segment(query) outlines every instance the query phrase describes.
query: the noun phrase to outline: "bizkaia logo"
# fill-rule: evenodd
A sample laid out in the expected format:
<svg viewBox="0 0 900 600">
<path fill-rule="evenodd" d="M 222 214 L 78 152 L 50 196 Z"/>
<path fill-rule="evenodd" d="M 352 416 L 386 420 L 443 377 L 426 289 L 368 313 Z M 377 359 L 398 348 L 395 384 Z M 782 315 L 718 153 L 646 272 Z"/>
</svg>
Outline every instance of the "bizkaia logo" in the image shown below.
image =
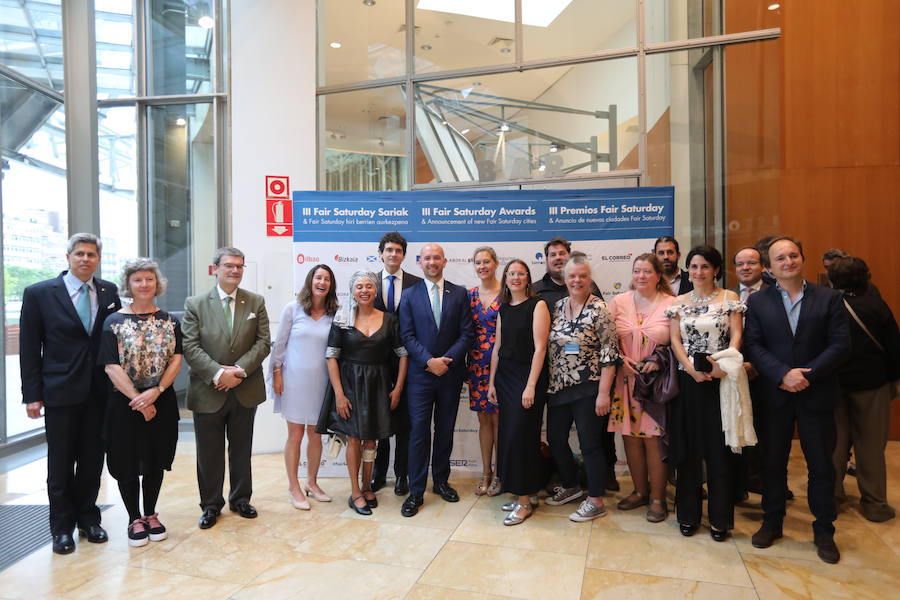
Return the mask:
<svg viewBox="0 0 900 600">
<path fill-rule="evenodd" d="M 334 256 L 334 260 L 339 263 L 355 263 L 360 261 L 357 257 L 343 256 L 336 254 Z"/>
<path fill-rule="evenodd" d="M 296 257 L 296 262 L 299 264 L 303 264 L 307 262 L 320 262 L 320 258 L 316 256 L 306 255 L 302 253 L 298 253 Z"/>
</svg>

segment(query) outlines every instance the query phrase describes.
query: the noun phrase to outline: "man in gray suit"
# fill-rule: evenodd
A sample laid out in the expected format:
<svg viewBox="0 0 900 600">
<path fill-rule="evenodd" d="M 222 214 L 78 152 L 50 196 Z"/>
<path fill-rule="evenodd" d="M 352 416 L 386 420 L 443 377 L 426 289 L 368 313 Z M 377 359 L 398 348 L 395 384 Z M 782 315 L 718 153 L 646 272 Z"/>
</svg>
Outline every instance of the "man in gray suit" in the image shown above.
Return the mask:
<svg viewBox="0 0 900 600">
<path fill-rule="evenodd" d="M 227 435 L 230 479 L 229 508 L 244 518 L 256 518 L 257 512 L 249 501 L 252 493 L 251 460 L 252 435 L 256 408 L 266 397 L 261 364 L 270 351 L 269 323 L 263 297 L 239 288 L 245 268 L 244 254 L 239 249 L 226 247 L 216 251 L 213 261 L 217 285 L 209 293 L 187 298 L 182 323 L 184 356 L 190 367 L 190 380 L 186 406 L 194 412 L 194 426 L 196 439 L 197 473 L 202 512 L 199 522 L 200 529 L 212 528 L 225 503 L 222 492 L 224 480 L 225 440 Z"/>
</svg>

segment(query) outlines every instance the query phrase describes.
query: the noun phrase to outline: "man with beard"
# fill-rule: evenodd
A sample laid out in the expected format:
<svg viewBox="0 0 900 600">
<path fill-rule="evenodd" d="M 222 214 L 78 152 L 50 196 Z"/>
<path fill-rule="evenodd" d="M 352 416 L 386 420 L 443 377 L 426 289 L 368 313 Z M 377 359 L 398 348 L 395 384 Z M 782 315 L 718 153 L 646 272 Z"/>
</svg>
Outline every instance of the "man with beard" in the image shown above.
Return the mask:
<svg viewBox="0 0 900 600">
<path fill-rule="evenodd" d="M 564 282 L 563 270 L 567 261 L 572 253 L 570 241 L 557 237 L 547 242 L 544 247 L 544 254 L 546 262 L 546 272 L 542 279 L 534 283 L 533 291 L 546 302 L 552 316 L 557 302 L 568 295 L 568 290 Z M 618 491 L 620 487 L 616 477 L 615 469 L 616 457 L 614 432 L 606 432 L 604 439 L 604 448 L 608 463 L 606 482 L 607 490 Z M 591 292 L 603 301 L 603 296 L 595 282 L 591 281 Z"/>
<path fill-rule="evenodd" d="M 663 267 L 663 274 L 676 296 L 688 293 L 694 288 L 686 271 L 680 269 L 678 265 L 681 255 L 678 240 L 671 236 L 662 236 L 655 241 L 653 251 L 660 260 Z"/>
</svg>

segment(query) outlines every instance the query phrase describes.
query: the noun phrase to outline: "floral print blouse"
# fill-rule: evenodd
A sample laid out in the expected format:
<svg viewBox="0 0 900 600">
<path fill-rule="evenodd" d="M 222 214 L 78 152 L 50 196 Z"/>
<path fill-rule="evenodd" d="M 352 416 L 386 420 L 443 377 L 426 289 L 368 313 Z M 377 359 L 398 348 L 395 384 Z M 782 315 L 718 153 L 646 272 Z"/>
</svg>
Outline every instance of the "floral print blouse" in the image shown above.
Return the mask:
<svg viewBox="0 0 900 600">
<path fill-rule="evenodd" d="M 680 317 L 680 329 L 683 345 L 688 357 L 692 358 L 695 353 L 707 353 L 712 354 L 728 348 L 730 341 L 730 315 L 734 312 L 742 313 L 746 311 L 746 305 L 739 301 L 727 300 L 722 302 L 706 305 L 676 304 L 665 310 L 665 316 L 669 318 Z"/>
<path fill-rule="evenodd" d="M 621 359 L 614 321 L 604 301 L 595 296 L 591 296 L 580 313 L 570 320 L 567 315 L 570 298 L 565 297 L 558 301 L 554 308 L 548 346 L 549 368 L 549 383 L 548 394 L 556 394 L 569 388 L 580 387 L 591 388 L 591 383 L 595 394 L 603 367 L 621 364 Z M 568 345 L 573 348 L 577 347 L 577 353 L 565 351 Z"/>
<path fill-rule="evenodd" d="M 172 356 L 176 354 L 182 354 L 182 334 L 177 319 L 161 309 L 156 312 L 145 315 L 137 315 L 118 312 L 108 316 L 104 324 L 98 361 L 100 365 L 119 364 L 130 378 L 138 391 L 158 385 Z"/>
</svg>

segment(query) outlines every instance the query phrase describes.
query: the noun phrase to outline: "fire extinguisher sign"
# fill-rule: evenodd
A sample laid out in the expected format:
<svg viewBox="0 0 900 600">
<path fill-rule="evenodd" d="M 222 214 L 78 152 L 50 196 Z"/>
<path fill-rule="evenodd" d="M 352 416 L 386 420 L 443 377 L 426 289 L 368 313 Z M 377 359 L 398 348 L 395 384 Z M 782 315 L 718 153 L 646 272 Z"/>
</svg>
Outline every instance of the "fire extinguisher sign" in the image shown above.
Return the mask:
<svg viewBox="0 0 900 600">
<path fill-rule="evenodd" d="M 265 179 L 266 207 L 266 224 L 267 236 L 276 237 L 293 237 L 293 228 L 292 205 L 290 199 L 290 193 L 289 176 L 279 176 L 267 175 Z"/>
</svg>

